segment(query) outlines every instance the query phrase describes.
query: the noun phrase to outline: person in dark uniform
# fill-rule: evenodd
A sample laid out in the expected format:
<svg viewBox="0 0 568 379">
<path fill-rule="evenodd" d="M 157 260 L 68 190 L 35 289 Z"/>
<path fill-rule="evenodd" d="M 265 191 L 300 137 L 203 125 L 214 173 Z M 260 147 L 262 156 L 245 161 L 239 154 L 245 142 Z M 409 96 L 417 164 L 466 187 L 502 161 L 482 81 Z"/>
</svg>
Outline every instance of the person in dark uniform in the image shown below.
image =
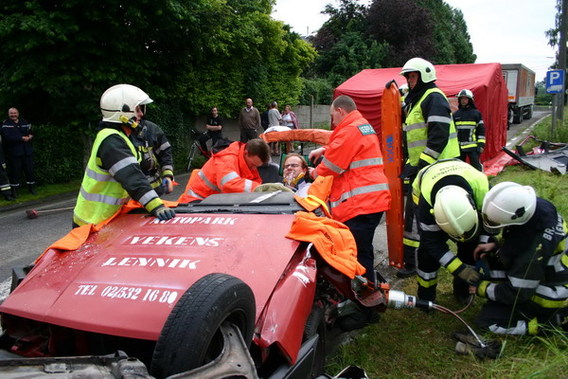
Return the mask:
<svg viewBox="0 0 568 379">
<path fill-rule="evenodd" d="M 3 150 L 1 138 L 0 136 L 0 191 L 5 199 L 6 201 L 10 201 L 14 200 L 12 193 L 11 188 L 8 177 L 6 171 L 6 165 Z"/>
<path fill-rule="evenodd" d="M 503 182 L 494 186 L 485 197 L 482 209 L 482 219 L 486 228 L 495 228 L 503 231 L 500 243 L 492 242 L 479 246 L 475 251 L 481 262 L 485 272 L 483 279 L 477 286 L 477 295 L 487 299 L 477 317 L 476 322 L 479 327 L 497 334 L 518 335 L 532 335 L 541 334 L 552 327 L 561 328 L 568 333 L 568 254 L 566 237 L 568 229 L 566 224 L 554 205 L 547 200 L 537 197 L 533 188 L 512 182 Z"/>
<path fill-rule="evenodd" d="M 480 155 L 483 151 L 485 146 L 485 128 L 481 113 L 475 106 L 473 93 L 467 89 L 462 89 L 456 96 L 458 99 L 458 110 L 452 114 L 458 134 L 458 138 L 461 152 L 460 159 L 466 162 L 469 158 L 469 163 L 478 170 L 482 171 L 482 165 L 480 161 Z"/>
<path fill-rule="evenodd" d="M 10 108 L 8 111 L 9 118 L 3 121 L 2 130 L 2 138 L 5 156 L 7 163 L 8 175 L 12 191 L 12 196 L 17 198 L 17 190 L 20 186 L 22 169 L 26 177 L 26 182 L 28 189 L 31 194 L 36 194 L 35 185 L 36 184 L 34 172 L 33 159 L 33 150 L 31 142 L 33 137 L 31 124 L 24 119 L 19 117 L 19 111 L 15 108 Z"/>
<path fill-rule="evenodd" d="M 131 140 L 137 148 L 141 156 L 141 168 L 153 188 L 160 196 L 171 192 L 173 188 L 174 173 L 173 172 L 173 164 L 172 147 L 161 128 L 157 124 L 145 119 L 146 109 L 146 105 L 138 105 L 136 108 L 136 118 L 139 125 L 131 135 Z"/>
</svg>

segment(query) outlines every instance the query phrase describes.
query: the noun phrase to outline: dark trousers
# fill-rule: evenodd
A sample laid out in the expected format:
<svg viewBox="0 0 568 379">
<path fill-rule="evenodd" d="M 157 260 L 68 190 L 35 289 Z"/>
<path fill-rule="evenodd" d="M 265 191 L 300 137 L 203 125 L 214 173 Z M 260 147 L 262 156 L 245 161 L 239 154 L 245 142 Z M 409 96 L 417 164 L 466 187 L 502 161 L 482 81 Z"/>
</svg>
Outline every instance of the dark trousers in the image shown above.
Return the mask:
<svg viewBox="0 0 568 379">
<path fill-rule="evenodd" d="M 568 316 L 568 308 L 556 308 L 548 309 L 542 308 L 531 302 L 513 305 L 500 303 L 489 300 L 483 305 L 475 321 L 477 326 L 481 329 L 486 330 L 490 330 L 495 333 L 513 335 L 522 335 L 529 334 L 529 324 L 540 324 L 558 326 L 557 317 L 560 321 Z M 537 333 L 542 332 L 539 327 Z"/>
<path fill-rule="evenodd" d="M 21 180 L 21 174 L 22 170 L 25 172 L 26 182 L 29 186 L 35 184 L 35 179 L 33 163 L 33 159 L 32 155 L 25 155 L 21 156 L 7 156 L 8 174 L 10 182 L 12 187 L 19 187 Z"/>
<path fill-rule="evenodd" d="M 245 143 L 249 140 L 253 139 L 258 138 L 258 134 L 256 130 L 257 129 L 241 129 L 240 137 L 240 141 L 244 143 Z"/>
<path fill-rule="evenodd" d="M 475 149 L 470 149 L 461 151 L 460 159 L 465 162 L 469 162 L 469 164 L 475 168 L 480 171 L 482 171 L 482 165 L 480 161 L 480 156 L 479 152 L 477 148 L 473 148 Z M 465 160 L 469 157 L 469 161 Z"/>
<path fill-rule="evenodd" d="M 372 243 L 376 228 L 380 222 L 383 212 L 361 215 L 357 216 L 346 221 L 344 223 L 350 230 L 354 237 L 357 248 L 357 259 L 360 264 L 365 267 L 366 271 L 364 275 L 370 281 L 375 282 L 374 248 Z"/>
</svg>

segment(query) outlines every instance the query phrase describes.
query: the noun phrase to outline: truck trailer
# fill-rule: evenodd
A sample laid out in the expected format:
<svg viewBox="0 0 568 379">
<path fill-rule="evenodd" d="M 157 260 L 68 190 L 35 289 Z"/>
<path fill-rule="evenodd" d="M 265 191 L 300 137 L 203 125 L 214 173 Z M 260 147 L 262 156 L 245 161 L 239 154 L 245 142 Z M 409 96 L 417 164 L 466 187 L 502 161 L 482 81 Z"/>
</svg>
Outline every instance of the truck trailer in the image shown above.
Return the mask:
<svg viewBox="0 0 568 379">
<path fill-rule="evenodd" d="M 528 119 L 532 118 L 535 95 L 535 72 L 521 64 L 502 64 L 502 72 L 508 89 L 509 115 L 508 119 L 510 124 L 512 123 L 517 124 L 521 123 L 523 119 Z"/>
</svg>

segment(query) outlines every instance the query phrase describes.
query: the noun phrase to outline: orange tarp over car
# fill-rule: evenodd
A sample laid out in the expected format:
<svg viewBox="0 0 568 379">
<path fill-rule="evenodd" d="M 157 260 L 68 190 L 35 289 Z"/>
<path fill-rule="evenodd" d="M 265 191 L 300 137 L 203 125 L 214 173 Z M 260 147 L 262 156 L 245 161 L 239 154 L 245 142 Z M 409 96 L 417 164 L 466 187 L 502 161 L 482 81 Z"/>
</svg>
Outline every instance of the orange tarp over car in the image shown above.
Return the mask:
<svg viewBox="0 0 568 379">
<path fill-rule="evenodd" d="M 462 89 L 470 89 L 473 93 L 476 106 L 482 114 L 486 130 L 486 146 L 481 160 L 487 160 L 492 158 L 500 152 L 502 147 L 506 145 L 508 106 L 508 91 L 501 70 L 501 63 L 488 63 L 486 64 L 469 64 L 435 65 L 437 76 L 436 83 L 449 99 L 453 111 L 457 110 L 457 100 L 454 96 Z M 354 99 L 360 112 L 371 124 L 380 136 L 381 133 L 381 98 L 387 82 L 394 79 L 399 86 L 407 81 L 400 73 L 401 68 L 384 68 L 382 69 L 366 69 L 347 80 L 335 89 L 334 96 L 347 95 Z"/>
<path fill-rule="evenodd" d="M 332 132 L 328 130 L 320 129 L 292 129 L 288 131 L 277 131 L 264 133 L 259 136 L 267 143 L 276 142 L 286 142 L 291 141 L 310 142 L 314 142 L 321 145 L 325 145 L 329 142 L 329 138 Z"/>
</svg>

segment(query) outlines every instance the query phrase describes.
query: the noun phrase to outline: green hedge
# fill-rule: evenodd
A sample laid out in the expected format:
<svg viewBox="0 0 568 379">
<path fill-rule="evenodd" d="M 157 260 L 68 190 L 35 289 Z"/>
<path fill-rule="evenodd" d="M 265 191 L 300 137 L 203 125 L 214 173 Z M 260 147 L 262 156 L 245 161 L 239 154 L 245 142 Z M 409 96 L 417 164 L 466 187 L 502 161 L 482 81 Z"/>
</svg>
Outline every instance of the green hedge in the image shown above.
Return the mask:
<svg viewBox="0 0 568 379">
<path fill-rule="evenodd" d="M 84 125 L 82 129 L 68 125 L 60 125 L 47 124 L 33 126 L 34 134 L 34 157 L 36 178 L 39 184 L 65 183 L 74 179 L 82 178 L 85 165 L 88 159 L 95 134 L 96 125 Z M 175 172 L 183 172 L 185 167 L 190 144 L 191 143 L 189 129 L 194 123 L 194 118 L 183 114 L 177 106 L 153 105 L 149 111 L 148 118 L 159 125 L 164 131 L 173 148 Z"/>
</svg>

